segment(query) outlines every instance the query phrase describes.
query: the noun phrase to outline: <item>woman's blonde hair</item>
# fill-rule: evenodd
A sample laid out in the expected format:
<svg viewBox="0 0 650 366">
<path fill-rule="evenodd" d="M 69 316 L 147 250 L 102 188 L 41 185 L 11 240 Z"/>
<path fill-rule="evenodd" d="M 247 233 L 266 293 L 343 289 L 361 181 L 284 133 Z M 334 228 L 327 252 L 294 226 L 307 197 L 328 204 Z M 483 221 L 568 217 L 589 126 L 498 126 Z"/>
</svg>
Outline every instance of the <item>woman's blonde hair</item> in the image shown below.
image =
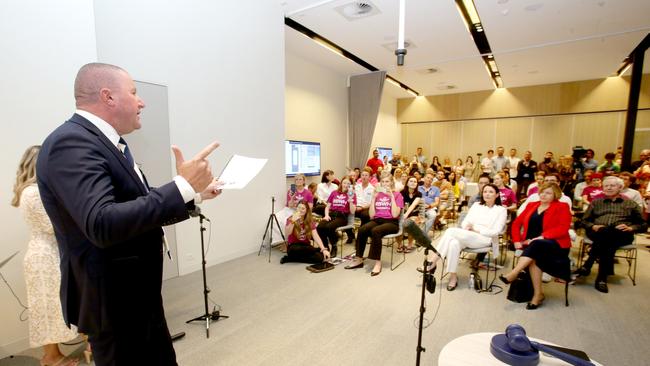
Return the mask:
<svg viewBox="0 0 650 366">
<path fill-rule="evenodd" d="M 562 196 L 562 191 L 559 186 L 559 185 L 553 182 L 549 182 L 541 185 L 538 192 L 540 193 L 545 190 L 549 188 L 551 188 L 554 194 L 554 200 L 559 200 Z"/>
<path fill-rule="evenodd" d="M 36 173 L 35 168 L 38 154 L 40 150 L 40 145 L 34 145 L 27 148 L 22 157 L 16 174 L 16 180 L 13 188 L 14 196 L 11 202 L 11 206 L 18 207 L 20 204 L 20 196 L 25 188 L 30 185 L 36 183 Z"/>
</svg>

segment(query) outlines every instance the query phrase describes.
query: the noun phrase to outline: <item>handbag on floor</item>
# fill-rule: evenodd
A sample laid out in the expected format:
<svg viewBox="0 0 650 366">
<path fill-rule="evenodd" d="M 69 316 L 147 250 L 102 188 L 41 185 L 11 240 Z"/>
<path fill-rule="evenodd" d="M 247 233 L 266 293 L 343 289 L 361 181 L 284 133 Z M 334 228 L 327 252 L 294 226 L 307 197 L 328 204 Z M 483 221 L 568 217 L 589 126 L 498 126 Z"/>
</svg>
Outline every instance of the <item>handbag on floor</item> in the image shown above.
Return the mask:
<svg viewBox="0 0 650 366">
<path fill-rule="evenodd" d="M 531 280 L 530 275 L 527 271 L 522 271 L 515 280 L 510 283 L 510 285 L 507 296 L 508 300 L 519 303 L 529 302 L 533 296 L 533 289 Z"/>
</svg>

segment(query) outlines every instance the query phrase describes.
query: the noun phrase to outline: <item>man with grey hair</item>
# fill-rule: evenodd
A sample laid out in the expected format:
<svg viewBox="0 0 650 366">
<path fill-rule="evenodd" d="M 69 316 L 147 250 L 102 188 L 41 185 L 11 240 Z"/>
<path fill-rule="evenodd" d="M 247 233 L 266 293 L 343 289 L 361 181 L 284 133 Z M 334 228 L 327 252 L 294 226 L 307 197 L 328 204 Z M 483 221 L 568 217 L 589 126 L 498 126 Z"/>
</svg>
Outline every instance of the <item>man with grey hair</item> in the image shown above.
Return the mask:
<svg viewBox="0 0 650 366">
<path fill-rule="evenodd" d="M 220 184 L 214 180 L 207 157 L 220 144 L 213 142 L 191 159 L 185 160 L 179 148 L 172 146 L 176 161 L 176 175 L 171 182 L 155 188 L 148 185 L 146 177 L 138 167 L 123 136 L 141 128 L 140 111 L 145 105 L 137 94 L 134 82 L 126 71 L 116 66 L 102 63 L 91 63 L 81 67 L 75 80 L 74 93 L 77 109 L 74 115 L 50 134 L 44 141 L 37 163 L 37 180 L 44 207 L 51 220 L 60 250 L 61 264 L 61 302 L 66 323 L 76 325 L 79 331 L 88 335 L 96 365 L 176 365 L 176 359 L 165 318 L 161 293 L 164 234 L 161 227 L 189 219 L 189 213 L 199 201 L 214 198 L 220 193 Z"/>
<path fill-rule="evenodd" d="M 588 276 L 595 261 L 599 260 L 599 268 L 595 283 L 595 287 L 598 291 L 608 293 L 607 276 L 613 273 L 613 261 L 616 250 L 622 246 L 628 245 L 634 241 L 634 232 L 643 232 L 647 229 L 647 225 L 643 219 L 639 206 L 633 201 L 622 197 L 620 193 L 623 188 L 623 182 L 619 177 L 609 176 L 603 180 L 603 192 L 606 197 L 593 200 L 581 220 L 587 231 L 587 235 L 593 242 L 589 256 L 582 267 L 575 272 L 578 276 Z"/>
</svg>

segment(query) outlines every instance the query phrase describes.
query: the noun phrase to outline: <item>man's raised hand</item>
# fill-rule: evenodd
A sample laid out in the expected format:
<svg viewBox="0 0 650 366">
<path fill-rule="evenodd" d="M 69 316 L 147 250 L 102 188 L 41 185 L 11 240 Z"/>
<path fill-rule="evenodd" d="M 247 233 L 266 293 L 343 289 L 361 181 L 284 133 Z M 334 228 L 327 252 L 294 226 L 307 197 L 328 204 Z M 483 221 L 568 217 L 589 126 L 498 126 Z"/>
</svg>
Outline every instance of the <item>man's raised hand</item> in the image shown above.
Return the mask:
<svg viewBox="0 0 650 366">
<path fill-rule="evenodd" d="M 203 192 L 206 188 L 213 180 L 210 165 L 207 158 L 219 145 L 219 143 L 215 141 L 207 146 L 191 159 L 186 161 L 185 160 L 181 151 L 176 145 L 172 145 L 172 149 L 175 156 L 177 174 L 183 177 L 191 185 L 195 192 Z"/>
</svg>

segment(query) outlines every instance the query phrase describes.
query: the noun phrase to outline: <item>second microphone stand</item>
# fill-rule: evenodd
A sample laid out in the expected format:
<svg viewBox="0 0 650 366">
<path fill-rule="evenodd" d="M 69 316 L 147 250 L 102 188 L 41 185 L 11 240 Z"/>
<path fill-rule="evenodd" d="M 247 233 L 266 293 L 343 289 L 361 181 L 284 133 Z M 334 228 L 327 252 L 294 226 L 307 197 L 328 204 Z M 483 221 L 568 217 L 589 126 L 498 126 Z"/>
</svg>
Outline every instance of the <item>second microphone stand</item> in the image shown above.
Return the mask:
<svg viewBox="0 0 650 366">
<path fill-rule="evenodd" d="M 186 323 L 197 321 L 205 321 L 206 333 L 206 338 L 209 338 L 209 329 L 211 321 L 216 321 L 222 318 L 229 318 L 229 316 L 221 315 L 219 310 L 214 310 L 213 312 L 209 312 L 208 303 L 208 294 L 210 290 L 207 285 L 206 272 L 206 263 L 204 241 L 204 233 L 206 229 L 204 226 L 204 220 L 210 221 L 197 210 L 199 218 L 200 228 L 201 245 L 202 263 L 203 289 L 204 301 L 204 307 L 205 313 L 195 318 L 186 321 Z"/>
</svg>

